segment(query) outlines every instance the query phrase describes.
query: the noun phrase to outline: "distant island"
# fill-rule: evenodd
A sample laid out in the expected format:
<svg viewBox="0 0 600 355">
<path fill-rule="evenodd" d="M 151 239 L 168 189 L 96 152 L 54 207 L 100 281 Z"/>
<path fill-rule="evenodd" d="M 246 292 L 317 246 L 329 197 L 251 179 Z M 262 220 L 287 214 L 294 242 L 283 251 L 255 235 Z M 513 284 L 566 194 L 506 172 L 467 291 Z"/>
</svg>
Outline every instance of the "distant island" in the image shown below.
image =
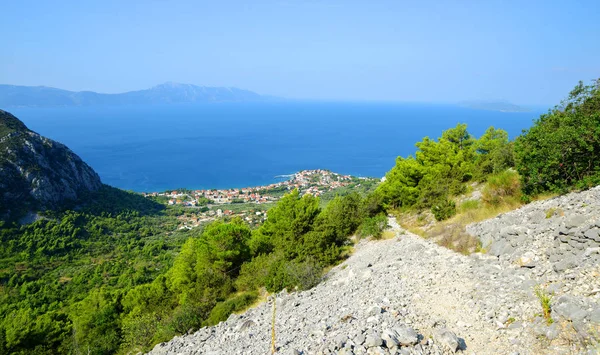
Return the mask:
<svg viewBox="0 0 600 355">
<path fill-rule="evenodd" d="M 0 84 L 0 107 L 36 107 L 118 105 L 159 104 L 203 102 L 240 102 L 273 100 L 273 97 L 264 96 L 251 91 L 230 87 L 208 87 L 168 82 L 148 89 L 114 94 L 107 94 L 88 91 L 76 92 L 43 86 L 21 86 Z"/>
<path fill-rule="evenodd" d="M 473 109 L 484 110 L 496 111 L 507 112 L 530 112 L 531 110 L 525 107 L 502 101 L 465 101 L 459 103 L 459 106 Z"/>
</svg>

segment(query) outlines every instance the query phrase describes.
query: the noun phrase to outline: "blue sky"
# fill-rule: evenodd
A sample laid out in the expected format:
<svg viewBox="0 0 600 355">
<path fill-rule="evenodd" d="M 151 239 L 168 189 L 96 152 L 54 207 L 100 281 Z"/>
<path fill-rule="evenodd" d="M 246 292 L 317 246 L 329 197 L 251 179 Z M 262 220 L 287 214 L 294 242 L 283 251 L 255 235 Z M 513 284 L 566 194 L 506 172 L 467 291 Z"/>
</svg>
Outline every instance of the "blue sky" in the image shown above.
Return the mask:
<svg viewBox="0 0 600 355">
<path fill-rule="evenodd" d="M 242 1 L 111 1 L 19 1 L 3 1 L 0 25 L 0 83 L 23 85 L 46 85 L 72 90 L 89 90 L 112 93 L 145 88 L 167 81 L 209 86 L 234 86 L 281 97 L 327 100 L 379 100 L 437 102 L 454 102 L 464 100 L 505 100 L 522 104 L 556 104 L 580 80 L 588 81 L 600 77 L 600 29 L 597 18 L 600 13 L 600 1 L 494 1 L 490 0 L 464 1 L 318 1 L 264 0 Z"/>
</svg>

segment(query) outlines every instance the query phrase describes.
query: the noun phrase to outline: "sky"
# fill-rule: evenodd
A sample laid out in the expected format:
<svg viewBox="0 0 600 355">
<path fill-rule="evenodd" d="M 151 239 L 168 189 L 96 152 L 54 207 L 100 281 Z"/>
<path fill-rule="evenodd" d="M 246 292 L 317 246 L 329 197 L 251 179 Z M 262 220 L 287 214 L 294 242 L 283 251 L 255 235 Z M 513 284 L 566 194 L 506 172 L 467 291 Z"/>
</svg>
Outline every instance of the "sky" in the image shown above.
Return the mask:
<svg viewBox="0 0 600 355">
<path fill-rule="evenodd" d="M 162 0 L 3 1 L 0 25 L 0 84 L 41 85 L 77 91 L 86 90 L 109 93 L 143 89 L 168 81 L 207 86 L 231 86 L 286 98 L 328 100 L 373 100 L 415 102 L 455 102 L 467 100 L 503 100 L 519 104 L 540 105 L 557 104 L 581 80 L 587 82 L 600 77 L 600 1 L 555 0 L 499 1 L 490 0 L 390 1 L 243 0 L 237 1 Z"/>
</svg>

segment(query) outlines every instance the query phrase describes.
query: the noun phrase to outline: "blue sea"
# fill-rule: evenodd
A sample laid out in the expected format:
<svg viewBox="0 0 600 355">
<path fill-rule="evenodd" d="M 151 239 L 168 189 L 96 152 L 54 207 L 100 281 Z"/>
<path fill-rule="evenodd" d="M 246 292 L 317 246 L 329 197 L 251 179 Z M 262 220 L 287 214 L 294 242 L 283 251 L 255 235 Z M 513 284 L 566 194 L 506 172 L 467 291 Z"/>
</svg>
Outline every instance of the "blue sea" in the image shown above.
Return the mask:
<svg viewBox="0 0 600 355">
<path fill-rule="evenodd" d="M 97 171 L 104 183 L 124 189 L 141 192 L 162 191 L 178 188 L 200 189 L 241 187 L 263 185 L 277 181 L 279 176 L 305 169 L 327 169 L 340 173 L 358 176 L 381 177 L 394 165 L 397 156 L 406 156 L 415 152 L 415 144 L 425 136 L 437 139 L 443 130 L 453 127 L 458 123 L 467 123 L 469 133 L 479 136 L 490 126 L 506 129 L 512 139 L 530 126 L 541 112 L 511 113 L 470 109 L 451 105 L 390 103 L 306 102 L 269 102 L 265 103 L 223 103 L 144 106 L 45 108 L 20 108 L 9 110 L 24 122 L 30 129 L 67 145 Z"/>
</svg>

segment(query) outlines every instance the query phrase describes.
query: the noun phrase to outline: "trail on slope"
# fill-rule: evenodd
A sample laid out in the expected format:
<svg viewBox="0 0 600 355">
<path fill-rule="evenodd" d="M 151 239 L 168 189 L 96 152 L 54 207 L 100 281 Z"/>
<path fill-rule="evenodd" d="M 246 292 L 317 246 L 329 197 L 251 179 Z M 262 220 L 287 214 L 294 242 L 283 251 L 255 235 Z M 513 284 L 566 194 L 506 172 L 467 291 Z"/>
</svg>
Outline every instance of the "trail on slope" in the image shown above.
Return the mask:
<svg viewBox="0 0 600 355">
<path fill-rule="evenodd" d="M 532 288 L 534 284 L 527 270 L 502 267 L 493 259 L 461 255 L 415 235 L 402 231 L 394 219 L 390 219 L 390 225 L 397 235 L 391 240 L 360 242 L 350 258 L 330 271 L 323 282 L 311 290 L 288 294 L 284 292 L 277 296 L 276 337 L 278 354 L 440 354 L 450 352 L 442 340 L 433 336 L 437 329 L 448 329 L 460 338 L 462 352 L 481 354 L 539 354 L 534 337 L 524 330 L 522 321 L 525 316 L 532 317 L 536 311 Z M 239 315 L 233 315 L 225 322 L 156 346 L 153 354 L 268 354 L 271 342 L 271 306 L 266 303 Z M 385 334 L 397 334 L 407 329 L 414 330 L 418 336 L 418 341 L 395 345 Z"/>
</svg>

